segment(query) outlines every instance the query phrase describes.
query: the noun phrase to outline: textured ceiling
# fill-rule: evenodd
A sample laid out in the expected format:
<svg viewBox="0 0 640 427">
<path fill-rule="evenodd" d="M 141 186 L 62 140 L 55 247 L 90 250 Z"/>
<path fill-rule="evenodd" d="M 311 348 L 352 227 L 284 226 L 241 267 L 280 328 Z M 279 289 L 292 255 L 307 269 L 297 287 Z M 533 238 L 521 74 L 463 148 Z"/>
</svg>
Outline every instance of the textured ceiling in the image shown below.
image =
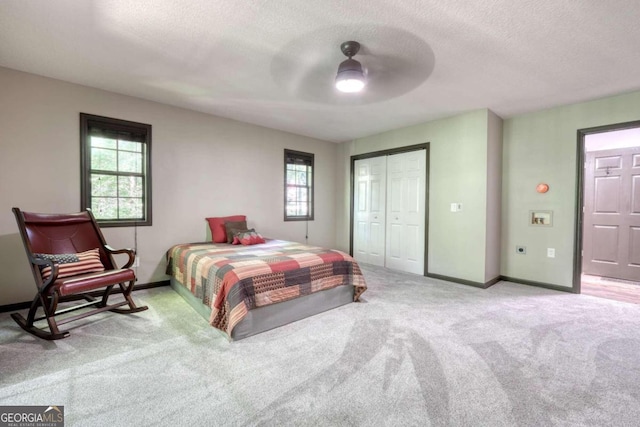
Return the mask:
<svg viewBox="0 0 640 427">
<path fill-rule="evenodd" d="M 339 142 L 480 108 L 489 108 L 504 118 L 525 112 L 640 89 L 640 0 L 521 0 L 419 0 L 415 1 L 363 0 L 250 0 L 137 0 L 1 0 L 0 5 L 0 66 L 19 70 L 327 140 Z M 338 65 L 344 58 L 338 46 L 345 40 L 358 40 L 363 46 L 356 58 L 368 69 L 369 82 L 363 94 L 338 94 L 332 86 Z"/>
</svg>

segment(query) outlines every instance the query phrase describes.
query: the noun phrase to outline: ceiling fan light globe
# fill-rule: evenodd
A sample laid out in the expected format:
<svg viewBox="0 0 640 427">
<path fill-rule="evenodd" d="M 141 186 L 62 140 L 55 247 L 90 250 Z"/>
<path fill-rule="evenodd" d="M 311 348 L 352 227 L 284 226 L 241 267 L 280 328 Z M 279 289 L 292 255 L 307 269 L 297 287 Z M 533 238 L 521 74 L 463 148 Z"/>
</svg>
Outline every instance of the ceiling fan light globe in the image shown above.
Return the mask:
<svg viewBox="0 0 640 427">
<path fill-rule="evenodd" d="M 363 79 L 359 79 L 337 79 L 335 84 L 337 89 L 342 92 L 349 93 L 353 93 L 361 91 L 365 87 L 365 83 Z"/>
</svg>

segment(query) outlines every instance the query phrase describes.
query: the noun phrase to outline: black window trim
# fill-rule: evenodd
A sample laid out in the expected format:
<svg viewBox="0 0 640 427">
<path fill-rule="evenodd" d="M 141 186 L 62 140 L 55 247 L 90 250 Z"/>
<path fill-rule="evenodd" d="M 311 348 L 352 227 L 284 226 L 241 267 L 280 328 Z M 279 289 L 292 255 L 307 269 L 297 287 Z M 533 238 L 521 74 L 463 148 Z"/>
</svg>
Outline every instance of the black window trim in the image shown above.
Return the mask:
<svg viewBox="0 0 640 427">
<path fill-rule="evenodd" d="M 313 153 L 302 152 L 288 149 L 284 149 L 284 221 L 313 221 L 315 213 L 315 199 L 314 195 L 315 187 L 315 178 L 316 174 L 314 157 Z M 310 201 L 309 207 L 310 215 L 302 216 L 287 216 L 287 172 L 288 158 L 293 157 L 311 161 L 311 170 Z"/>
<path fill-rule="evenodd" d="M 152 126 L 147 124 L 84 113 L 80 113 L 80 161 L 81 183 L 81 211 L 90 208 L 90 174 L 91 174 L 89 157 L 91 152 L 88 148 L 87 143 L 90 133 L 89 129 L 94 123 L 97 128 L 101 125 L 109 128 L 113 133 L 124 132 L 139 136 L 143 135 L 147 137 L 136 142 L 143 142 L 146 146 L 146 152 L 144 156 L 145 168 L 146 173 L 139 174 L 133 173 L 126 173 L 132 176 L 143 175 L 143 186 L 145 190 L 143 197 L 145 220 L 97 220 L 101 227 L 152 226 L 152 182 L 151 159 Z M 115 174 L 109 171 L 101 171 L 105 174 Z"/>
</svg>

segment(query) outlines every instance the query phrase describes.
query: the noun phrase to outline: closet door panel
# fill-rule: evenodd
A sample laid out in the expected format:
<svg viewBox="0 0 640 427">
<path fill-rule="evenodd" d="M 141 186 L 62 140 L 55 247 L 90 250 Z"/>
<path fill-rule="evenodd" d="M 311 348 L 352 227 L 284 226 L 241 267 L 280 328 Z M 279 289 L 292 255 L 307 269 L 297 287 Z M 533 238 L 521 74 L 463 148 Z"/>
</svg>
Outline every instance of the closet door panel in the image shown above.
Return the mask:
<svg viewBox="0 0 640 427">
<path fill-rule="evenodd" d="M 386 263 L 387 267 L 417 274 L 424 274 L 424 256 L 426 211 L 425 189 L 426 181 L 426 154 L 424 150 L 388 156 L 388 175 L 387 198 L 390 202 L 387 211 L 387 237 L 388 241 Z"/>
<path fill-rule="evenodd" d="M 397 268 L 401 266 L 402 258 L 402 245 L 403 229 L 402 225 L 398 224 L 391 224 L 387 229 L 387 239 L 389 243 L 388 248 L 386 255 L 386 263 L 387 267 L 392 268 Z"/>
<path fill-rule="evenodd" d="M 387 164 L 386 157 L 369 158 L 370 166 L 369 189 L 369 203 L 370 207 L 369 214 L 369 245 L 368 252 L 370 264 L 384 266 L 385 253 L 386 201 L 386 168 Z"/>
<path fill-rule="evenodd" d="M 407 214 L 420 214 L 420 197 L 419 193 L 421 189 L 420 180 L 418 176 L 411 176 L 407 178 L 407 194 L 405 207 Z"/>
<path fill-rule="evenodd" d="M 367 192 L 368 194 L 368 185 L 370 170 L 368 161 L 364 160 L 357 160 L 355 164 L 354 201 L 354 241 L 353 254 L 355 259 L 359 262 L 368 263 L 368 247 L 369 235 Z"/>
<path fill-rule="evenodd" d="M 420 240 L 419 238 L 420 230 L 419 226 L 411 225 L 406 225 L 406 241 L 405 245 L 406 249 L 405 255 L 407 263 L 420 263 L 420 258 L 423 257 L 423 251 L 420 250 Z"/>
<path fill-rule="evenodd" d="M 373 158 L 355 161 L 356 181 L 354 185 L 354 221 L 358 226 L 354 225 L 354 257 L 360 262 L 383 266 L 385 254 L 386 200 L 386 157 Z"/>
<path fill-rule="evenodd" d="M 403 208 L 403 202 L 402 191 L 403 181 L 401 176 L 392 176 L 388 178 L 390 182 L 389 189 L 389 200 L 390 198 L 389 212 L 387 212 L 391 215 L 401 215 Z"/>
<path fill-rule="evenodd" d="M 372 263 L 378 265 L 384 265 L 384 258 L 385 254 L 384 247 L 385 231 L 384 229 L 385 225 L 378 222 L 372 222 L 370 225 L 370 230 L 369 234 L 371 243 L 369 253 L 370 258 Z"/>
<path fill-rule="evenodd" d="M 368 224 L 364 221 L 359 221 L 355 224 L 354 231 L 355 229 L 354 238 L 354 257 L 357 261 L 362 262 L 368 262 L 367 245 L 367 230 Z"/>
</svg>

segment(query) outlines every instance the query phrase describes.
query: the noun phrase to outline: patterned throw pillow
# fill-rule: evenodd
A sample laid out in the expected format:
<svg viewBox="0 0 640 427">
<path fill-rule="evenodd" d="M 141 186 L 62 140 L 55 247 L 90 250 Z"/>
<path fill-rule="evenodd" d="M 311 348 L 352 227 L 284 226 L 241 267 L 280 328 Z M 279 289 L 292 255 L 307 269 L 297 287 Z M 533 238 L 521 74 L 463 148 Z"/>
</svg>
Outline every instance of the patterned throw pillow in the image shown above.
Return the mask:
<svg viewBox="0 0 640 427">
<path fill-rule="evenodd" d="M 233 243 L 235 233 L 238 232 L 247 230 L 247 224 L 245 220 L 241 221 L 225 221 L 225 225 L 224 223 L 227 238 L 226 243 Z"/>
<path fill-rule="evenodd" d="M 242 231 L 234 233 L 233 244 L 252 245 L 256 244 L 265 243 L 265 239 L 258 233 L 253 229 Z"/>
<path fill-rule="evenodd" d="M 100 260 L 99 248 L 96 248 L 85 252 L 66 254 L 34 254 L 35 258 L 47 259 L 58 263 L 58 278 L 74 276 L 79 274 L 104 271 L 105 269 Z M 51 267 L 47 266 L 41 269 L 41 275 L 45 281 L 51 274 Z"/>
</svg>

